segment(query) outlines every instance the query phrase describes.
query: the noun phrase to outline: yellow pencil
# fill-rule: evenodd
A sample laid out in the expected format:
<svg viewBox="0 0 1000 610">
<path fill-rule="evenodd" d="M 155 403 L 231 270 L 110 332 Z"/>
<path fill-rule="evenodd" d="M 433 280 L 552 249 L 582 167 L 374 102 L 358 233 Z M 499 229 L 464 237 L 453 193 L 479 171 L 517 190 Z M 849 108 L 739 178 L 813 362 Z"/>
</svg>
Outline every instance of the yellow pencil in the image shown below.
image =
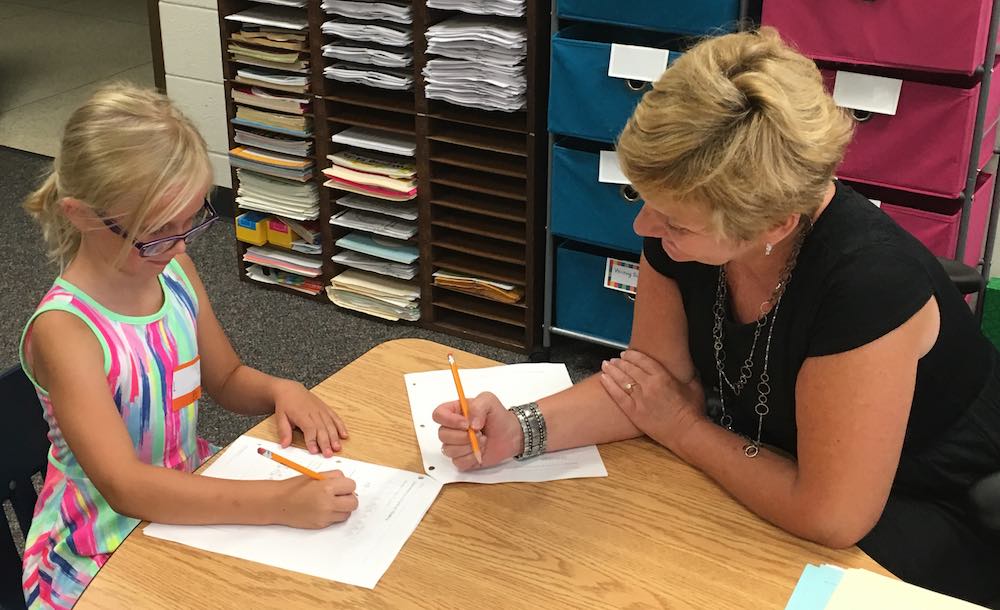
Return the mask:
<svg viewBox="0 0 1000 610">
<path fill-rule="evenodd" d="M 302 474 L 310 477 L 316 480 L 325 480 L 322 475 L 291 460 L 268 450 L 263 447 L 258 447 L 258 454 L 277 462 Z"/>
<path fill-rule="evenodd" d="M 448 360 L 456 387 L 461 408 L 464 416 L 470 424 L 468 431 L 469 436 L 474 455 L 478 463 L 482 465 L 482 456 L 475 432 L 471 427 L 471 422 L 468 405 L 465 397 L 456 363 L 452 354 L 448 354 Z"/>
</svg>

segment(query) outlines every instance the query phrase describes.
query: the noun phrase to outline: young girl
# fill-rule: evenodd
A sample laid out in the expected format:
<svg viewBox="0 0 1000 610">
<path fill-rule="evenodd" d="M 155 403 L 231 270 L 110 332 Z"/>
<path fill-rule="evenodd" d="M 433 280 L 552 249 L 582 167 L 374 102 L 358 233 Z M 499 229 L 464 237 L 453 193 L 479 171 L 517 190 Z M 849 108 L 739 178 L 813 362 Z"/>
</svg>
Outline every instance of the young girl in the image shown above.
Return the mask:
<svg viewBox="0 0 1000 610">
<path fill-rule="evenodd" d="M 302 430 L 309 451 L 331 456 L 348 432 L 337 415 L 299 383 L 273 377 L 241 364 L 218 322 L 185 246 L 217 218 L 206 196 L 213 178 L 204 141 L 190 122 L 162 95 L 121 85 L 100 91 L 70 117 L 52 173 L 24 205 L 39 224 L 61 273 L 26 325 L 21 346 L 22 366 L 34 383 L 50 428 L 49 465 L 25 547 L 23 585 L 28 607 L 71 607 L 109 556 L 140 520 L 179 524 L 239 523 L 318 528 L 346 519 L 357 506 L 353 482 L 336 472 L 321 482 L 298 476 L 284 481 L 229 481 L 191 475 L 213 451 L 209 444 L 196 436 L 198 403 L 202 387 L 227 410 L 242 414 L 275 414 L 282 446 L 291 443 L 293 426 Z"/>
</svg>

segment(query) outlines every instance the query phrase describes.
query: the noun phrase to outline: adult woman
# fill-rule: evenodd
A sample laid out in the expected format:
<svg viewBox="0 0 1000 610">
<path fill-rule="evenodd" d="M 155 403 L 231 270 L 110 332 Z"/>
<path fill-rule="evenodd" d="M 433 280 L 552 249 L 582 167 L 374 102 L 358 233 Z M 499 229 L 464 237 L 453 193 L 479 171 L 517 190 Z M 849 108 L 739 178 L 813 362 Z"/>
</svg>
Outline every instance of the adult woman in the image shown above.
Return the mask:
<svg viewBox="0 0 1000 610">
<path fill-rule="evenodd" d="M 1000 360 L 932 254 L 865 199 L 832 177 L 852 134 L 852 123 L 825 92 L 814 64 L 783 44 L 774 30 L 710 38 L 686 52 L 646 94 L 621 136 L 618 149 L 623 171 L 646 201 L 634 225 L 645 242 L 630 350 L 603 365 L 602 372 L 559 394 L 506 411 L 491 394 L 474 399 L 470 425 L 481 433 L 485 466 L 514 456 L 529 457 L 547 448 L 557 449 L 647 435 L 710 476 L 751 510 L 791 533 L 837 548 L 857 544 L 899 577 L 940 591 L 980 602 L 1000 595 L 996 582 L 1000 560 L 966 504 L 968 486 L 1000 467 Z M 435 410 L 444 451 L 462 468 L 475 467 L 461 413 L 450 402 Z"/>
</svg>

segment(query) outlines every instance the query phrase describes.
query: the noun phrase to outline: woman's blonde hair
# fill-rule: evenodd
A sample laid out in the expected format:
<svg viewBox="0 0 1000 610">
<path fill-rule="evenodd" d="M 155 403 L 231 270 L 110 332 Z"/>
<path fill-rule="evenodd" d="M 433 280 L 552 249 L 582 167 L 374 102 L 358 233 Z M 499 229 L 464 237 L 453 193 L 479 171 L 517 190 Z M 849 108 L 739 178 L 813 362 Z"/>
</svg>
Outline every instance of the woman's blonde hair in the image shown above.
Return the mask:
<svg viewBox="0 0 1000 610">
<path fill-rule="evenodd" d="M 682 55 L 645 94 L 618 140 L 619 160 L 624 173 L 639 191 L 665 193 L 679 200 L 699 202 L 710 211 L 715 232 L 731 238 L 748 241 L 794 214 L 811 215 L 817 208 L 853 134 L 853 120 L 834 104 L 814 63 L 785 44 L 774 29 L 766 27 L 754 32 L 734 33 L 702 41 Z"/>
<path fill-rule="evenodd" d="M 171 220 L 203 190 L 211 172 L 205 142 L 193 124 L 161 93 L 124 84 L 117 84 L 99 90 L 69 117 L 52 170 L 41 186 L 26 198 L 24 207 L 40 224 L 51 258 L 63 268 L 78 252 L 82 235 L 64 214 L 61 203 L 64 198 L 74 198 L 89 206 L 98 216 L 115 220 L 130 236 L 138 236 Z M 122 256 L 131 248 L 131 240 L 124 240 Z M 102 223 L 95 223 L 95 230 L 107 230 Z"/>
</svg>

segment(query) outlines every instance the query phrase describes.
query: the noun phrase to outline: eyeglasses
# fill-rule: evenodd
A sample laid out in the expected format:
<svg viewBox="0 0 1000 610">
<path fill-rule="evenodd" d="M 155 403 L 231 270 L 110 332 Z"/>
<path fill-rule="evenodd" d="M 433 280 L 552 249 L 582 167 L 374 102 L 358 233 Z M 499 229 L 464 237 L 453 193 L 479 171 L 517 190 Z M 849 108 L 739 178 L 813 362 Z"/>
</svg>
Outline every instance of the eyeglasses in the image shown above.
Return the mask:
<svg viewBox="0 0 1000 610">
<path fill-rule="evenodd" d="M 183 241 L 187 244 L 205 232 L 219 217 L 211 203 L 206 199 L 202 207 L 194 219 L 192 228 L 183 233 L 146 242 L 133 241 L 134 247 L 138 250 L 141 257 L 150 257 L 165 253 L 169 250 L 179 241 Z M 113 232 L 128 240 L 129 234 L 120 226 L 111 219 L 102 218 L 105 225 Z"/>
</svg>

